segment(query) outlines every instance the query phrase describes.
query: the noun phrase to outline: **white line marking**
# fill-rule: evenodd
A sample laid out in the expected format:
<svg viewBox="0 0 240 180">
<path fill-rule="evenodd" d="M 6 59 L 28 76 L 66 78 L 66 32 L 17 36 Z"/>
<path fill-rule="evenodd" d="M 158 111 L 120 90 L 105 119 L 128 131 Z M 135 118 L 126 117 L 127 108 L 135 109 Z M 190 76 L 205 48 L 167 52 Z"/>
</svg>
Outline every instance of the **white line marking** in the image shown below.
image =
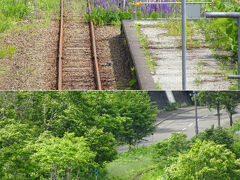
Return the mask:
<svg viewBox="0 0 240 180">
<path fill-rule="evenodd" d="M 182 131 L 186 130 L 186 128 L 183 128 Z"/>
<path fill-rule="evenodd" d="M 193 125 L 193 123 L 192 123 L 188 125 L 189 127 Z"/>
</svg>

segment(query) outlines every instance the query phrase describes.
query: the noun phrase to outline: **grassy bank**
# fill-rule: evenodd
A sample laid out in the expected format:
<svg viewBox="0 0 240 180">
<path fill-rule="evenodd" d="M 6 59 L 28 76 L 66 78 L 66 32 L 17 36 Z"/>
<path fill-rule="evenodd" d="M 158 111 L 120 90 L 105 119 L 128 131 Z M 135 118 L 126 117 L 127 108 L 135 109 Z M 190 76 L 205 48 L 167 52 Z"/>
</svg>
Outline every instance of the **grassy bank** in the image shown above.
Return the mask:
<svg viewBox="0 0 240 180">
<path fill-rule="evenodd" d="M 18 30 L 24 30 L 28 28 L 31 28 L 36 21 L 41 20 L 41 22 L 45 22 L 50 20 L 53 16 L 52 17 L 53 13 L 57 18 L 60 7 L 60 1 L 58 0 L 43 0 L 39 1 L 35 0 L 29 0 L 25 5 L 24 0 L 20 0 L 19 3 L 13 3 L 13 1 L 6 0 L 2 0 L 1 2 L 0 0 L 0 34 L 5 33 L 10 31 L 10 32 Z"/>
</svg>

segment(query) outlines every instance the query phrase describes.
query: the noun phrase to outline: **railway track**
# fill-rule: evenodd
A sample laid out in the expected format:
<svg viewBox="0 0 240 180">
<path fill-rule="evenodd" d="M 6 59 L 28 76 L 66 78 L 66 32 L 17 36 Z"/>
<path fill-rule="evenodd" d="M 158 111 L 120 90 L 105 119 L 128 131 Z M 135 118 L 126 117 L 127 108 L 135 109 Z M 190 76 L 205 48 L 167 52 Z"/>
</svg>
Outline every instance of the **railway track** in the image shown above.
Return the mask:
<svg viewBox="0 0 240 180">
<path fill-rule="evenodd" d="M 61 0 L 61 12 L 59 40 L 58 65 L 58 81 L 57 90 L 102 90 L 102 86 L 97 55 L 94 27 L 92 20 L 88 24 L 81 20 L 80 14 L 73 12 L 69 9 L 65 8 L 66 3 L 71 3 L 71 0 Z M 91 9 L 90 6 L 89 0 L 88 1 L 88 9 Z"/>
</svg>

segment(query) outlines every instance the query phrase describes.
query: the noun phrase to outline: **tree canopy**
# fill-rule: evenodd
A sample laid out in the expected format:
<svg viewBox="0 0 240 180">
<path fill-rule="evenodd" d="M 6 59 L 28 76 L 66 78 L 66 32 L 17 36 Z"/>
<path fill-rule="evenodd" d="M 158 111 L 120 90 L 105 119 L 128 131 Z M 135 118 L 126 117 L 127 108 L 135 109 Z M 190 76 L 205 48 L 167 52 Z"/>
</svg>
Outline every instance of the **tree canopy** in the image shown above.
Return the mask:
<svg viewBox="0 0 240 180">
<path fill-rule="evenodd" d="M 0 179 L 27 179 L 31 178 L 52 179 L 64 178 L 67 179 L 77 179 L 85 176 L 90 172 L 94 172 L 94 168 L 103 167 L 106 162 L 109 162 L 116 158 L 117 153 L 116 149 L 117 143 L 134 144 L 150 133 L 154 130 L 153 121 L 154 123 L 157 113 L 157 108 L 153 105 L 147 92 L 125 91 L 127 92 L 70 92 L 35 92 L 19 91 L 17 92 L 0 92 Z"/>
</svg>

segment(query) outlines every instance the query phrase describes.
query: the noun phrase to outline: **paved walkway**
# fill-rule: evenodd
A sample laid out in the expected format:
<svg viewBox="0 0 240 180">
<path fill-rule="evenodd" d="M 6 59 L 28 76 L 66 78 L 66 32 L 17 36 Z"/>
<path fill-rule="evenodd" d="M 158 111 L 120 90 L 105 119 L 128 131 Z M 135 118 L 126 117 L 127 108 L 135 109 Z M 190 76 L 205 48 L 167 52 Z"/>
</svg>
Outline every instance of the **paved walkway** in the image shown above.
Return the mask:
<svg viewBox="0 0 240 180">
<path fill-rule="evenodd" d="M 146 26 L 146 22 L 142 21 L 136 21 L 136 23 L 144 25 L 140 29 L 140 30 L 146 38 L 148 42 L 148 50 L 150 54 L 151 58 L 156 64 L 156 65 L 152 74 L 155 83 L 163 90 L 182 90 L 182 59 L 181 40 L 181 36 L 168 35 L 168 29 L 160 27 L 149 25 L 150 21 Z M 214 55 L 205 43 L 205 39 L 203 35 L 196 29 L 193 34 L 192 40 L 194 41 L 193 46 L 198 47 L 187 50 L 186 60 L 187 82 L 187 90 L 228 90 L 232 82 L 224 80 L 224 75 L 220 66 L 220 62 L 216 59 L 215 59 Z M 167 23 L 166 21 L 161 23 Z"/>
</svg>

